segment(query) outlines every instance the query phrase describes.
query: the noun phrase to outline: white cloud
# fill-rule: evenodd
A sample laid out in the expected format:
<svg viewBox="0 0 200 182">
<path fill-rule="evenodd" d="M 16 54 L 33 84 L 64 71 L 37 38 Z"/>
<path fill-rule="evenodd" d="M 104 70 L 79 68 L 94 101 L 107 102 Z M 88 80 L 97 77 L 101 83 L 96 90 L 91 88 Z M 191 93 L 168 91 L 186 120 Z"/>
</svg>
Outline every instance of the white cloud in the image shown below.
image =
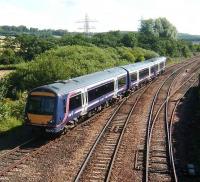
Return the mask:
<svg viewBox="0 0 200 182">
<path fill-rule="evenodd" d="M 0 25 L 25 25 L 29 27 L 48 28 L 57 29 L 62 28 L 71 31 L 79 31 L 78 27 L 84 26 L 75 22 L 84 18 L 86 12 L 91 18 L 99 21 L 90 25 L 97 27 L 95 31 L 124 30 L 137 30 L 141 17 L 146 18 L 151 18 L 166 17 L 169 21 L 175 25 L 180 32 L 185 32 L 193 34 L 200 34 L 200 22 L 197 20 L 198 16 L 198 10 L 200 3 L 198 0 L 169 0 L 167 1 L 161 0 L 93 0 L 22 0 L 1 0 L 0 5 Z"/>
</svg>

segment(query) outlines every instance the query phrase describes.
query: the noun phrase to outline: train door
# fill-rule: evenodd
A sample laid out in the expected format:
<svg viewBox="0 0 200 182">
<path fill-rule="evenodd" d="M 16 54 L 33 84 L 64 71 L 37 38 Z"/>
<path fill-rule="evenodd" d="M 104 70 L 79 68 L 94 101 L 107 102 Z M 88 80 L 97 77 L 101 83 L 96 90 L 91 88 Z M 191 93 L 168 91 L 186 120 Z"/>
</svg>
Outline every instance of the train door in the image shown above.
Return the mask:
<svg viewBox="0 0 200 182">
<path fill-rule="evenodd" d="M 117 78 L 115 78 L 114 81 L 114 96 L 112 97 L 116 98 L 117 97 L 118 89 L 118 85 Z"/>
<path fill-rule="evenodd" d="M 85 88 L 81 91 L 82 99 L 82 107 L 83 109 L 81 114 L 84 115 L 87 113 L 88 101 L 88 95 L 87 88 Z"/>
<path fill-rule="evenodd" d="M 139 71 L 137 69 L 137 86 L 139 86 Z"/>
</svg>

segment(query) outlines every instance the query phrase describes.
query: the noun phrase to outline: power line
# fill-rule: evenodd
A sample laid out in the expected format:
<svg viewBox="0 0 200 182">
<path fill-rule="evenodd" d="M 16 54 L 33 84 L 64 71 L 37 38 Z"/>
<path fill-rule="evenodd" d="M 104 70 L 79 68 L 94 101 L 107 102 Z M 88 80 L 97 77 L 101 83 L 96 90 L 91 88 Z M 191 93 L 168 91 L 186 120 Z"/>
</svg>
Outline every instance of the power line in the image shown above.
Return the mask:
<svg viewBox="0 0 200 182">
<path fill-rule="evenodd" d="M 95 29 L 95 27 L 94 26 L 90 26 L 90 23 L 95 23 L 98 21 L 89 19 L 88 15 L 86 13 L 85 15 L 85 19 L 83 20 L 78 21 L 75 23 L 82 23 L 83 25 L 84 26 L 78 29 L 84 29 L 84 32 L 86 36 L 89 36 L 90 35 L 90 31 L 91 29 Z"/>
</svg>

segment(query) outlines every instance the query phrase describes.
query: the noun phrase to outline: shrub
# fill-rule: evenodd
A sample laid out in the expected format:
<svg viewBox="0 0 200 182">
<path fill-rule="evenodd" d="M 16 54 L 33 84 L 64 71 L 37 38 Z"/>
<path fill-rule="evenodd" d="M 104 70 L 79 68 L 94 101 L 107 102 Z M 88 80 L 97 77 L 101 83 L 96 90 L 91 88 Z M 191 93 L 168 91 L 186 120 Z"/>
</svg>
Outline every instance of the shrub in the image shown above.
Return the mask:
<svg viewBox="0 0 200 182">
<path fill-rule="evenodd" d="M 16 71 L 10 74 L 7 80 L 8 84 L 7 91 L 9 89 L 8 96 L 12 97 L 16 97 L 16 93 L 19 91 L 29 90 L 35 87 L 42 85 L 51 83 L 57 80 L 67 79 L 90 73 L 109 68 L 121 65 L 133 63 L 135 60 L 142 61 L 147 58 L 158 56 L 155 52 L 150 51 L 139 48 L 135 48 L 133 49 L 124 47 L 112 48 L 100 48 L 93 46 L 67 46 L 63 47 L 60 47 L 56 49 L 50 50 L 44 53 L 37 57 L 34 61 L 17 67 Z"/>
</svg>

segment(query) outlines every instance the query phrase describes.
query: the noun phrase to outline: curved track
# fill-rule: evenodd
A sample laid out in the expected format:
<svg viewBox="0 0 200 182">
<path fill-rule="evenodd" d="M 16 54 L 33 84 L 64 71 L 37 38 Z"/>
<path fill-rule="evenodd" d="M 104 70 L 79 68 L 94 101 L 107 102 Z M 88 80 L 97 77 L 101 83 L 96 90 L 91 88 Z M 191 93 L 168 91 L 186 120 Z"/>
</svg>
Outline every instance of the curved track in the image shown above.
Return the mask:
<svg viewBox="0 0 200 182">
<path fill-rule="evenodd" d="M 180 89 L 176 91 L 178 92 L 173 93 L 169 100 L 167 100 L 166 107 L 167 105 L 166 109 L 170 105 L 173 109 L 170 114 L 172 115 L 168 116 L 168 120 L 166 117 L 166 119 L 168 126 L 168 138 L 169 150 L 170 164 L 172 169 L 171 170 L 172 176 L 173 174 L 174 181 L 178 182 L 178 177 L 176 168 L 175 163 L 175 158 L 173 148 L 172 135 L 173 123 L 176 110 L 182 98 L 184 97 L 188 90 L 196 84 L 198 83 L 197 76 L 199 75 L 195 74 L 193 74 L 178 88 Z"/>
<path fill-rule="evenodd" d="M 94 144 L 91 148 L 77 175 L 74 180 L 75 182 L 82 181 L 94 180 L 101 181 L 109 181 L 112 169 L 121 140 L 132 113 L 138 101 L 142 94 L 147 90 L 150 84 L 145 87 L 140 89 L 133 94 L 123 100 L 106 124 L 97 138 Z"/>
<path fill-rule="evenodd" d="M 49 147 L 56 144 L 60 138 L 52 139 L 53 140 L 48 140 L 39 136 L 36 136 L 11 150 L 8 152 L 0 156 L 1 163 L 0 164 L 0 176 L 3 176 L 7 174 L 7 172 L 8 172 L 17 167 L 21 164 L 30 159 L 36 155 L 48 150 Z"/>
<path fill-rule="evenodd" d="M 145 87 L 137 91 L 133 93 L 135 94 L 129 96 L 129 98 L 125 98 L 120 105 L 111 118 L 105 126 L 98 138 L 97 137 L 96 143 L 91 149 L 88 155 L 86 160 L 76 177 L 75 181 L 91 179 L 97 180 L 101 180 L 109 181 L 112 169 L 113 164 L 116 159 L 117 152 L 121 142 L 123 134 L 129 121 L 131 115 L 138 101 L 142 94 L 146 91 L 147 87 Z M 64 135 L 58 138 L 51 140 L 37 140 L 41 138 L 39 137 L 33 138 L 10 151 L 0 156 L 1 163 L 0 164 L 1 169 L 0 170 L 0 175 L 4 176 L 9 171 L 16 167 L 20 164 L 34 157 L 38 154 L 43 154 L 45 151 L 48 152 L 48 150 L 51 146 L 55 147 L 59 146 L 59 141 L 63 139 Z M 175 68 L 170 68 L 169 70 L 173 70 Z M 94 116 L 98 118 L 98 114 Z"/>
<path fill-rule="evenodd" d="M 181 70 L 186 68 L 186 66 L 190 67 L 190 63 L 183 66 L 177 70 L 167 78 L 165 82 L 161 85 L 154 97 L 151 108 L 149 116 L 148 123 L 146 139 L 146 154 L 145 171 L 144 175 L 145 177 L 145 181 L 169 181 L 173 180 L 176 181 L 176 173 L 171 174 L 171 169 L 174 167 L 169 164 L 175 163 L 171 160 L 173 160 L 173 156 L 171 148 L 170 135 L 168 119 L 168 101 L 171 96 L 176 92 L 184 85 L 189 82 L 191 78 L 187 80 L 172 93 L 172 88 L 178 86 L 174 84 L 179 75 L 181 75 Z M 195 73 L 195 71 L 200 68 L 196 68 L 197 64 L 194 60 L 194 65 L 192 69 Z"/>
</svg>

